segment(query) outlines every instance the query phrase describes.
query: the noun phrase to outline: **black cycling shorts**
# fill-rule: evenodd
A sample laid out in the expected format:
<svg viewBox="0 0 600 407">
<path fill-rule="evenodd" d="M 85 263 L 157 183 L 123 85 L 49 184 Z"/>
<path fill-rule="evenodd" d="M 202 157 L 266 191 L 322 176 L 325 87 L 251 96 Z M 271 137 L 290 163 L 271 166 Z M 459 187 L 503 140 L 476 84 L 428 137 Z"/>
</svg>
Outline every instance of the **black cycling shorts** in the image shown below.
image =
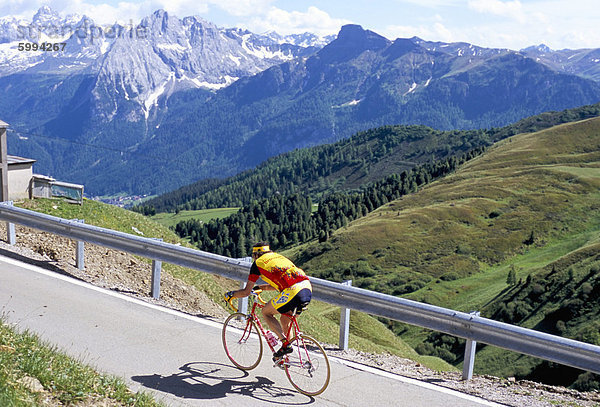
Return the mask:
<svg viewBox="0 0 600 407">
<path fill-rule="evenodd" d="M 310 284 L 307 279 L 307 281 L 296 284 L 288 289 L 286 289 L 277 296 L 270 301 L 280 314 L 291 313 L 296 309 L 296 315 L 298 315 L 304 310 L 311 300 L 312 296 L 312 292 Z"/>
</svg>

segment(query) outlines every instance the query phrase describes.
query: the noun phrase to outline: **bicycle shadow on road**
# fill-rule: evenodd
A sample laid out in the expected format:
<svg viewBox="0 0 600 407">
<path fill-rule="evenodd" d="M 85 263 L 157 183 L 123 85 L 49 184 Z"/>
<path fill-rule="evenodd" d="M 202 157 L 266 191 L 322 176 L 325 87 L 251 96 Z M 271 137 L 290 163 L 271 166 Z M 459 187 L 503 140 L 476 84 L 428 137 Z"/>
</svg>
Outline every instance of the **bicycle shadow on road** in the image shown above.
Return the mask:
<svg viewBox="0 0 600 407">
<path fill-rule="evenodd" d="M 266 402 L 276 404 L 299 405 L 311 404 L 315 402 L 315 398 L 303 395 L 292 389 L 276 386 L 272 380 L 262 376 L 251 377 L 249 373 L 224 364 L 207 362 L 191 362 L 180 367 L 179 372 L 166 376 L 157 374 L 131 377 L 132 380 L 146 387 L 187 399 L 217 399 L 224 398 L 228 395 L 237 394 L 254 398 Z"/>
</svg>

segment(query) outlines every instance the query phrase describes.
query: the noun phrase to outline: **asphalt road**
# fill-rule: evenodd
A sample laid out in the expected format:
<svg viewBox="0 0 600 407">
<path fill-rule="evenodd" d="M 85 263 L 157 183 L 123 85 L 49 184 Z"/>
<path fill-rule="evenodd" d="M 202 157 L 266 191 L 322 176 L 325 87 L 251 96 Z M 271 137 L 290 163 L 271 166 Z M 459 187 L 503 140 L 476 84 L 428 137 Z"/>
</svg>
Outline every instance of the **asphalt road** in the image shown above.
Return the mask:
<svg viewBox="0 0 600 407">
<path fill-rule="evenodd" d="M 282 371 L 272 366 L 264 354 L 262 363 L 251 372 L 243 372 L 233 367 L 224 353 L 221 342 L 221 324 L 159 307 L 9 258 L 0 256 L 0 312 L 8 321 L 38 334 L 42 339 L 101 371 L 124 378 L 133 390 L 142 390 L 150 392 L 170 406 L 239 406 L 270 405 L 369 406 L 451 407 L 492 406 L 498 405 L 430 384 L 383 372 L 360 365 L 331 359 L 332 377 L 329 386 L 323 394 L 312 399 L 295 391 Z"/>
</svg>

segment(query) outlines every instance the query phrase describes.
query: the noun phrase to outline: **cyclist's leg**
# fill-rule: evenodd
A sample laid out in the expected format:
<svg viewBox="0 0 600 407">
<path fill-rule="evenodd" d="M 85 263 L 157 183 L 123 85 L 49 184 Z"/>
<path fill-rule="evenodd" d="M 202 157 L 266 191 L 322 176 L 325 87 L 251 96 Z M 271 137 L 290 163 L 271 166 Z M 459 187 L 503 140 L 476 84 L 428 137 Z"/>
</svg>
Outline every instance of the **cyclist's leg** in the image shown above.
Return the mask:
<svg viewBox="0 0 600 407">
<path fill-rule="evenodd" d="M 292 338 L 285 336 L 290 332 L 290 327 L 292 319 L 291 320 L 291 315 L 290 315 L 286 313 L 282 313 L 280 317 L 281 324 L 283 329 L 283 331 L 286 341 L 290 341 L 288 340 Z M 293 332 L 292 335 L 293 337 Z"/>
<path fill-rule="evenodd" d="M 281 314 L 280 318 L 284 334 L 287 335 L 289 331 L 292 320 L 292 315 L 298 315 L 307 307 L 311 300 L 312 294 L 309 283 L 307 282 L 297 284 L 289 288 L 290 292 L 289 298 L 285 301 L 275 301 L 277 311 Z M 286 337 L 286 340 L 292 339 Z"/>
<path fill-rule="evenodd" d="M 285 334 L 279 320 L 274 316 L 280 313 L 273 304 L 273 301 L 269 301 L 262 310 L 262 314 L 269 327 L 279 338 L 282 342 L 285 338 Z"/>
</svg>

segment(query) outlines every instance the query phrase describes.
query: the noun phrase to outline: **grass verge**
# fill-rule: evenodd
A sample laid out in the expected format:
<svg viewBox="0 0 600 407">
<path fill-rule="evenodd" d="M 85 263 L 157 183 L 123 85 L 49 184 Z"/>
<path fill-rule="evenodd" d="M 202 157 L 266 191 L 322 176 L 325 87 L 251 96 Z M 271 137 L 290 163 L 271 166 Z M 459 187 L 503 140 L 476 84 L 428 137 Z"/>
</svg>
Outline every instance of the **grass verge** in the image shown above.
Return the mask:
<svg viewBox="0 0 600 407">
<path fill-rule="evenodd" d="M 132 393 L 121 378 L 97 373 L 92 368 L 73 359 L 45 344 L 36 336 L 27 332 L 19 332 L 9 325 L 4 320 L 0 320 L 0 406 L 7 406 L 74 405 L 100 405 L 145 407 L 164 406 L 145 393 Z"/>
</svg>

